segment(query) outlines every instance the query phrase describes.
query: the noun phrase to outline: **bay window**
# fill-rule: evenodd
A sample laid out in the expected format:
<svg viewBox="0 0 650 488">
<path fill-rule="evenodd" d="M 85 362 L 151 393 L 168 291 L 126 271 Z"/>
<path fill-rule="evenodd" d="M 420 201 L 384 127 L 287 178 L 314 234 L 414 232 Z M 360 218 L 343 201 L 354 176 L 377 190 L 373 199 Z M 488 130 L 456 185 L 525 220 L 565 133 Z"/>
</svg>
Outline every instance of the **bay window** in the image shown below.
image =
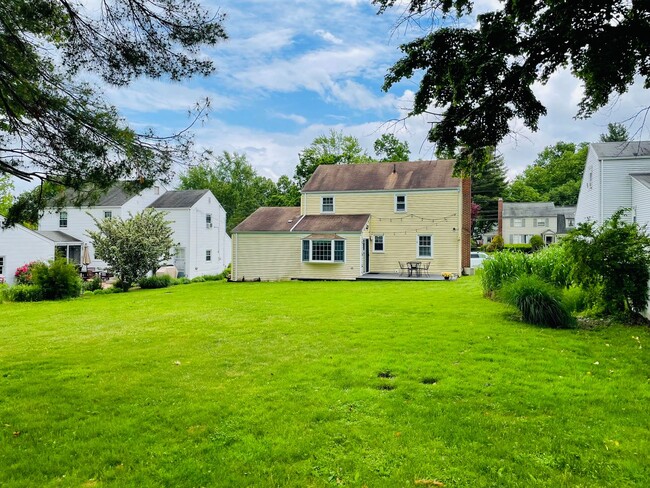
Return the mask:
<svg viewBox="0 0 650 488">
<path fill-rule="evenodd" d="M 341 263 L 345 262 L 345 241 L 340 239 L 304 239 L 302 242 L 302 261 L 306 262 L 329 263 L 327 262 Z"/>
</svg>

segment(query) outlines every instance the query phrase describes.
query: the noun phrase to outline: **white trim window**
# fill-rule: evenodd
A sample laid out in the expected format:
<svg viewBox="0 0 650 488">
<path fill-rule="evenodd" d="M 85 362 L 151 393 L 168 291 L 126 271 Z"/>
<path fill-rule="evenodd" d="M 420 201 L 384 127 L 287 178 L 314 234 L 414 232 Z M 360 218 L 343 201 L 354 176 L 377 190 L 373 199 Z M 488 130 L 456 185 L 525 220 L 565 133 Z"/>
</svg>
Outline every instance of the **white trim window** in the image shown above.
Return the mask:
<svg viewBox="0 0 650 488">
<path fill-rule="evenodd" d="M 210 229 L 213 227 L 212 220 L 212 214 L 208 213 L 205 216 L 206 229 Z"/>
<path fill-rule="evenodd" d="M 104 211 L 104 219 L 108 219 L 112 218 L 112 211 Z"/>
<path fill-rule="evenodd" d="M 335 211 L 335 201 L 334 196 L 324 196 L 322 197 L 321 198 L 321 213 L 334 213 Z"/>
<path fill-rule="evenodd" d="M 59 212 L 59 227 L 62 228 L 67 228 L 68 224 L 68 215 L 67 211 L 63 211 Z"/>
<path fill-rule="evenodd" d="M 313 240 L 307 239 L 302 240 L 302 262 L 329 263 L 345 263 L 345 241 L 340 239 L 332 239 L 334 240 L 321 239 Z"/>
<path fill-rule="evenodd" d="M 425 235 L 417 235 L 417 258 L 433 258 L 433 237 L 430 233 Z"/>
<path fill-rule="evenodd" d="M 521 218 L 513 218 L 512 221 L 512 227 L 521 228 L 521 227 L 525 227 L 525 219 Z"/>
<path fill-rule="evenodd" d="M 547 219 L 545 218 L 537 218 L 536 226 L 541 227 L 547 226 Z"/>
<path fill-rule="evenodd" d="M 211 262 L 212 260 L 212 252 L 209 248 L 207 251 L 206 249 L 205 258 L 206 262 Z"/>
<path fill-rule="evenodd" d="M 4 277 L 5 258 L 4 256 L 0 256 L 0 276 L 2 276 Z"/>
<path fill-rule="evenodd" d="M 398 213 L 403 213 L 407 211 L 407 196 L 403 194 L 397 194 L 394 201 L 395 205 L 395 212 Z"/>
<path fill-rule="evenodd" d="M 373 238 L 373 252 L 376 253 L 383 253 L 385 248 L 384 234 L 381 235 L 374 235 Z"/>
</svg>

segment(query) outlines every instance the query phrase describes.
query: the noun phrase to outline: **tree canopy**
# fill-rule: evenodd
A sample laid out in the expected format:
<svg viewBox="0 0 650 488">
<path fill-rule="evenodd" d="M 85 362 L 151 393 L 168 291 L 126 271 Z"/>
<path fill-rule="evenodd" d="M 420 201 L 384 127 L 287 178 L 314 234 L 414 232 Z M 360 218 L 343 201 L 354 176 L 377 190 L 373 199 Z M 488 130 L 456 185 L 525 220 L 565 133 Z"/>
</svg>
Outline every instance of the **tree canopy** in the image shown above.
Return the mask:
<svg viewBox="0 0 650 488">
<path fill-rule="evenodd" d="M 127 126 L 115 108 L 106 103 L 98 90 L 80 80 L 89 73 L 114 86 L 125 86 L 138 77 L 164 78 L 176 81 L 195 75 L 208 75 L 214 68 L 212 62 L 200 53 L 201 46 L 213 45 L 226 38 L 223 26 L 224 15 L 211 13 L 194 0 L 101 0 L 97 15 L 89 13 L 83 3 L 63 0 L 3 0 L 0 4 L 0 172 L 27 180 L 35 178 L 52 181 L 76 189 L 88 184 L 99 190 L 106 189 L 120 179 L 132 179 L 145 186 L 167 175 L 173 161 L 189 154 L 190 138 L 186 132 L 161 137 L 150 130 L 140 133 Z"/>
<path fill-rule="evenodd" d="M 609 123 L 607 127 L 607 133 L 600 134 L 600 142 L 624 142 L 629 140 L 630 138 L 627 128 L 623 124 L 617 123 Z"/>
<path fill-rule="evenodd" d="M 163 263 L 171 257 L 175 244 L 172 238 L 173 232 L 169 226 L 170 222 L 165 220 L 165 213 L 156 211 L 150 207 L 125 220 L 115 217 L 100 220 L 93 218 L 97 227 L 97 231 L 88 231 L 88 235 L 92 240 L 96 257 L 104 261 L 110 266 L 121 281 L 124 290 L 128 290 L 131 284 L 146 276 L 149 271 L 153 272 Z"/>
<path fill-rule="evenodd" d="M 438 117 L 427 136 L 442 153 L 458 153 L 457 172 L 469 172 L 470 168 L 486 161 L 480 156 L 487 148 L 495 146 L 510 132 L 509 123 L 517 117 L 532 131 L 537 131 L 539 119 L 548 112 L 532 90 L 533 83 L 546 83 L 554 72 L 567 66 L 584 86 L 584 96 L 579 104 L 577 117 L 588 117 L 609 102 L 611 95 L 625 93 L 637 75 L 643 78 L 645 88 L 650 88 L 650 44 L 645 33 L 650 29 L 650 4 L 646 1 L 612 0 L 566 0 L 551 2 L 540 0 L 503 0 L 500 8 L 477 15 L 475 25 L 453 20 L 471 13 L 474 2 L 470 0 L 409 0 L 405 9 L 405 20 L 416 20 L 418 25 L 430 29 L 428 34 L 400 46 L 404 56 L 391 67 L 385 78 L 384 89 L 388 90 L 396 83 L 422 73 L 410 115 L 432 113 Z M 394 6 L 405 7 L 396 0 L 372 0 L 381 13 Z"/>
<path fill-rule="evenodd" d="M 277 186 L 272 180 L 259 175 L 249 162 L 245 154 L 231 153 L 224 151 L 221 155 L 190 168 L 184 173 L 180 175 L 180 190 L 194 189 L 208 189 L 212 192 L 223 207 L 227 216 L 226 229 L 228 233 L 237 225 L 261 206 L 276 205 L 282 203 L 282 195 Z M 282 189 L 287 191 L 287 194 L 295 196 L 295 191 L 285 175 Z"/>
<path fill-rule="evenodd" d="M 375 153 L 381 162 L 401 162 L 410 160 L 410 150 L 407 142 L 399 140 L 394 134 L 387 133 L 380 136 L 374 143 L 374 149 Z"/>
<path fill-rule="evenodd" d="M 588 143 L 579 144 L 559 142 L 552 146 L 547 146 L 538 156 L 535 161 L 524 170 L 522 174 L 516 177 L 505 194 L 504 199 L 508 201 L 551 201 L 558 205 L 576 205 L 579 193 L 588 150 Z"/>
<path fill-rule="evenodd" d="M 477 217 L 473 219 L 472 234 L 475 239 L 481 235 L 492 230 L 497 221 L 498 204 L 498 200 L 504 193 L 507 187 L 506 174 L 506 169 L 503 157 L 495 156 L 490 159 L 485 165 L 472 175 L 472 199 L 473 203 L 479 206 Z"/>
<path fill-rule="evenodd" d="M 331 130 L 329 135 L 321 135 L 315 138 L 310 145 L 301 152 L 299 156 L 299 162 L 295 171 L 294 179 L 300 188 L 304 186 L 318 166 L 322 164 L 344 164 L 373 162 L 373 160 L 361 146 L 358 140 L 354 136 L 346 135 L 339 131 Z"/>
<path fill-rule="evenodd" d="M 13 202 L 13 192 L 14 188 L 12 180 L 8 174 L 0 174 L 0 215 L 6 216 L 8 210 Z"/>
</svg>

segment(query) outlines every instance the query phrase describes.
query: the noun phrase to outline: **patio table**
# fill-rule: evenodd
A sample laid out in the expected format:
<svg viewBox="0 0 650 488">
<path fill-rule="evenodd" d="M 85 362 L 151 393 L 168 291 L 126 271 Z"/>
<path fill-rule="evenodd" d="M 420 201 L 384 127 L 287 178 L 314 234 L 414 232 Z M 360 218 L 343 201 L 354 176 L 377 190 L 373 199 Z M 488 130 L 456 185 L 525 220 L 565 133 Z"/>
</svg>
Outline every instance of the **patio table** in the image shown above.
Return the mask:
<svg viewBox="0 0 650 488">
<path fill-rule="evenodd" d="M 417 261 L 409 261 L 411 262 L 407 262 L 408 270 L 408 275 L 409 277 L 413 276 L 413 272 L 415 272 L 416 276 L 420 276 L 421 270 L 421 262 Z"/>
</svg>

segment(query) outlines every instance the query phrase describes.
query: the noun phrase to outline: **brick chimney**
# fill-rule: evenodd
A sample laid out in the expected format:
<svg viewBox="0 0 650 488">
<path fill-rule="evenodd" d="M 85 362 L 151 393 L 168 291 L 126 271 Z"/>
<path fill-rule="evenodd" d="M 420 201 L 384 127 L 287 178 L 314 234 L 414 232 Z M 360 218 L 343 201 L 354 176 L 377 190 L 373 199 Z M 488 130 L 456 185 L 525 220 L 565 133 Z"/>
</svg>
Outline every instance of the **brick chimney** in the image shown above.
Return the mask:
<svg viewBox="0 0 650 488">
<path fill-rule="evenodd" d="M 497 234 L 502 237 L 503 237 L 503 199 L 499 197 L 498 201 L 497 228 Z"/>
<path fill-rule="evenodd" d="M 462 199 L 462 217 L 461 240 L 461 265 L 463 268 L 470 267 L 471 237 L 471 178 L 464 178 L 461 183 Z"/>
</svg>

